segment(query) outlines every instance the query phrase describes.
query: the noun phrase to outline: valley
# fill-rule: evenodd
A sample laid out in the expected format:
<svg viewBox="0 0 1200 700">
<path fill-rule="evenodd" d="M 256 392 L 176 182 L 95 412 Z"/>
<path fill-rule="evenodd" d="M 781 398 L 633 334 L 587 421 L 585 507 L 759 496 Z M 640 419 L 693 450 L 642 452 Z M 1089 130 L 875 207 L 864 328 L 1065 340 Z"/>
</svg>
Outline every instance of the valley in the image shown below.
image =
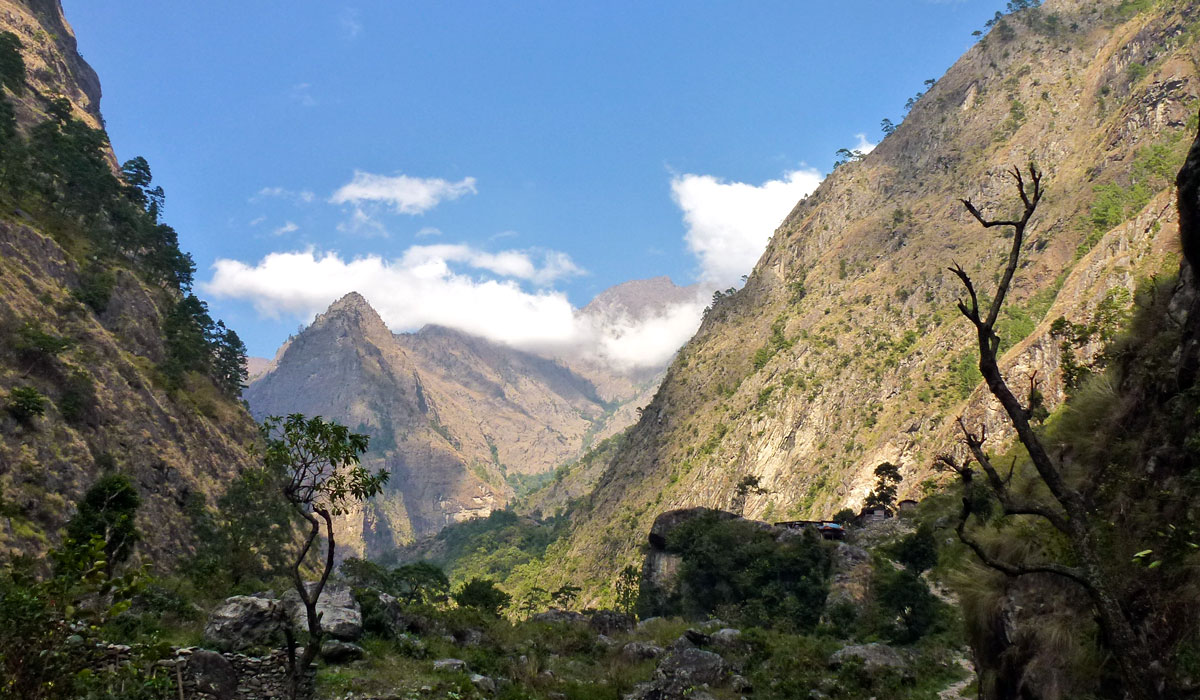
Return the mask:
<svg viewBox="0 0 1200 700">
<path fill-rule="evenodd" d="M 759 187 L 666 166 L 695 274 L 643 276 L 664 254 L 653 239 L 587 238 L 588 217 L 622 214 L 598 193 L 569 227 L 595 273 L 538 239 L 526 199 L 551 186 L 514 173 L 505 185 L 461 173 L 424 178 L 357 164 L 342 187 L 255 184 L 242 212 L 228 195 L 229 229 L 179 233 L 167 221 L 197 222 L 194 205 L 161 183 L 206 187 L 215 176 L 182 177 L 168 148 L 160 180 L 144 157 L 119 160 L 100 110 L 100 78 L 83 58 L 60 0 L 0 0 L 0 699 L 564 700 L 1007 699 L 1172 700 L 1200 694 L 1200 440 L 1200 7 L 1182 0 L 1014 0 L 995 12 L 941 77 L 929 79 L 875 145 L 864 136 L 798 196 L 803 167 Z M 336 123 L 348 112 L 316 78 L 282 91 L 291 122 Z M 483 210 L 528 224 L 457 244 L 438 238 Z M 791 209 L 763 242 L 738 227 L 784 196 Z M 345 52 L 378 42 L 355 9 L 336 17 Z M 762 252 L 738 284 L 728 279 L 747 248 Z M 323 275 L 287 273 L 308 259 Z M 398 131 L 422 113 L 394 114 Z M 614 258 L 625 281 L 610 285 Z"/>
</svg>

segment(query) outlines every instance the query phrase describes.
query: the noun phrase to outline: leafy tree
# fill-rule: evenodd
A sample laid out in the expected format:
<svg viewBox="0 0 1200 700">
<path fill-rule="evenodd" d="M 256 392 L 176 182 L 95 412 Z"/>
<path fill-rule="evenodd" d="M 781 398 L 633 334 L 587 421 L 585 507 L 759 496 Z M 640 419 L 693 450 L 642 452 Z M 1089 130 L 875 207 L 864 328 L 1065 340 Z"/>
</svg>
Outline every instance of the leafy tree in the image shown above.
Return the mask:
<svg viewBox="0 0 1200 700">
<path fill-rule="evenodd" d="M 442 604 L 448 599 L 450 585 L 449 580 L 441 568 L 427 562 L 417 562 L 395 568 L 389 575 L 392 594 L 409 604 Z"/>
<path fill-rule="evenodd" d="M 94 539 L 102 543 L 107 575 L 111 576 L 114 568 L 128 559 L 141 536 L 135 524 L 136 513 L 141 503 L 140 495 L 127 476 L 113 473 L 102 476 L 90 487 L 78 505 L 77 512 L 68 522 L 66 531 L 69 547 L 84 547 Z"/>
<path fill-rule="evenodd" d="M 569 610 L 581 591 L 581 587 L 568 583 L 561 586 L 550 594 L 555 605 L 560 609 Z"/>
<path fill-rule="evenodd" d="M 896 126 L 890 119 L 884 118 L 881 122 L 881 130 L 885 136 L 889 136 L 895 132 Z"/>
<path fill-rule="evenodd" d="M 639 597 L 641 576 L 639 571 L 634 565 L 627 565 L 620 573 L 616 582 L 616 603 L 619 610 L 631 615 L 635 613 Z"/>
<path fill-rule="evenodd" d="M 746 500 L 751 493 L 762 495 L 770 492 L 760 485 L 760 478 L 756 475 L 747 475 L 742 478 L 735 487 L 734 498 L 730 507 L 731 512 L 741 514 L 744 510 Z"/>
<path fill-rule="evenodd" d="M 849 508 L 845 508 L 835 513 L 832 521 L 845 525 L 852 523 L 857 516 L 854 510 Z"/>
<path fill-rule="evenodd" d="M 873 490 L 869 493 L 864 502 L 866 507 L 882 507 L 890 511 L 894 506 L 896 500 L 897 486 L 902 480 L 898 467 L 888 462 L 884 462 L 877 466 L 874 471 L 876 478 L 876 484 Z"/>
<path fill-rule="evenodd" d="M 217 501 L 215 512 L 206 508 L 202 498 L 190 505 L 198 536 L 199 546 L 190 567 L 194 577 L 210 589 L 226 581 L 235 588 L 245 582 L 265 581 L 284 573 L 289 563 L 288 551 L 294 537 L 297 518 L 291 504 L 282 496 L 282 486 L 276 474 L 263 468 L 249 468 L 241 473 Z"/>
<path fill-rule="evenodd" d="M 539 586 L 535 586 L 530 588 L 520 606 L 519 610 L 527 616 L 530 616 L 545 609 L 550 596 L 549 592 Z"/>
<path fill-rule="evenodd" d="M 9 393 L 6 409 L 17 421 L 23 424 L 28 424 L 36 417 L 44 415 L 47 401 L 44 396 L 33 387 L 23 386 L 13 388 Z"/>
<path fill-rule="evenodd" d="M 74 346 L 74 341 L 69 338 L 53 334 L 46 331 L 38 321 L 27 321 L 16 331 L 12 340 L 13 347 L 29 365 L 27 371 L 35 368 L 48 369 L 57 356 Z"/>
<path fill-rule="evenodd" d="M 246 366 L 246 346 L 235 331 L 226 327 L 222 321 L 217 321 L 213 339 L 212 377 L 215 384 L 226 394 L 233 397 L 240 396 L 248 376 Z"/>
<path fill-rule="evenodd" d="M 866 155 L 861 151 L 856 149 L 852 150 L 851 149 L 841 148 L 836 151 L 835 155 L 837 159 L 834 164 L 834 169 L 846 164 L 861 161 Z"/>
<path fill-rule="evenodd" d="M 813 533 L 779 542 L 769 533 L 746 521 L 701 517 L 677 527 L 668 537 L 667 550 L 681 556 L 678 590 L 666 600 L 645 600 L 643 613 L 656 615 L 683 614 L 690 616 L 702 616 L 716 613 L 718 608 L 747 624 L 809 630 L 819 621 L 827 592 L 830 558 L 821 538 Z"/>
<path fill-rule="evenodd" d="M 99 264 L 93 263 L 86 266 L 80 272 L 80 287 L 72 293 L 74 297 L 97 313 L 103 313 L 106 309 L 116 283 L 116 275 L 109 267 Z"/>
<path fill-rule="evenodd" d="M 893 548 L 893 554 L 900 563 L 904 564 L 906 568 L 916 574 L 920 574 L 936 565 L 938 561 L 938 547 L 931 527 L 926 524 L 921 524 L 916 531 L 902 538 Z"/>
<path fill-rule="evenodd" d="M 498 616 L 501 610 L 511 602 L 511 596 L 502 590 L 491 579 L 473 578 L 452 594 L 455 601 L 460 607 L 475 609 L 493 616 Z"/>
<path fill-rule="evenodd" d="M 23 45 L 17 35 L 8 31 L 0 32 L 0 86 L 6 87 L 15 94 L 19 95 L 23 93 L 25 87 L 26 73 L 26 68 L 21 52 Z"/>
<path fill-rule="evenodd" d="M 152 186 L 152 177 L 150 167 L 145 158 L 141 156 L 137 156 L 121 165 L 121 173 L 126 185 L 125 194 L 133 203 L 149 215 L 151 222 L 158 223 L 165 200 L 164 192 L 161 186 Z"/>
<path fill-rule="evenodd" d="M 126 698 L 136 700 L 148 697 L 137 690 L 165 686 L 166 669 L 148 664 L 148 670 L 126 667 L 95 673 L 80 673 L 92 658 L 89 651 L 95 648 L 103 625 L 128 608 L 132 597 L 143 587 L 146 578 L 139 570 L 118 578 L 109 577 L 103 542 L 98 538 L 72 546 L 72 551 L 52 550 L 49 558 L 57 562 L 67 558 L 83 565 L 59 568 L 55 576 L 44 579 L 34 574 L 35 561 L 19 557 L 0 568 L 0 673 L 0 700 L 56 700 L 60 698 Z"/>
<path fill-rule="evenodd" d="M 888 621 L 884 632 L 894 642 L 905 644 L 917 641 L 936 623 L 939 607 L 939 602 L 916 572 L 910 570 L 890 571 L 885 569 L 879 572 L 873 584 L 876 602 Z"/>
<path fill-rule="evenodd" d="M 380 493 L 389 476 L 383 469 L 373 475 L 359 463 L 368 446 L 368 437 L 351 431 L 340 424 L 317 417 L 308 418 L 301 414 L 291 414 L 285 418 L 270 416 L 262 423 L 262 433 L 265 444 L 263 455 L 265 468 L 282 486 L 283 496 L 301 518 L 309 524 L 309 530 L 291 565 L 293 582 L 306 611 L 308 624 L 308 639 L 300 656 L 296 656 L 296 643 L 290 627 L 286 630 L 293 699 L 299 695 L 301 682 L 319 651 L 323 633 L 316 610 L 316 604 L 335 565 L 335 543 L 333 517 L 346 513 L 352 505 Z M 325 556 L 319 579 L 311 586 L 306 586 L 300 571 L 321 534 L 323 527 L 326 541 Z"/>
</svg>

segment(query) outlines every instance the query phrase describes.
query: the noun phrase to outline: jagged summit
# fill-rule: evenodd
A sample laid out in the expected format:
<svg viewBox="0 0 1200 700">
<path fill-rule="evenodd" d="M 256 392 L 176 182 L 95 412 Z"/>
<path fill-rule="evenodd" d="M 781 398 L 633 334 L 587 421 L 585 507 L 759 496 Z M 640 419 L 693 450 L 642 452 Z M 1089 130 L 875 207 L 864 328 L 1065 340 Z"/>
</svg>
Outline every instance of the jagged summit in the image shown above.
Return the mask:
<svg viewBox="0 0 1200 700">
<path fill-rule="evenodd" d="M 591 300 L 580 312 L 584 315 L 601 315 L 620 314 L 627 315 L 635 319 L 642 319 L 671 305 L 685 303 L 696 300 L 699 294 L 700 285 L 693 285 L 682 287 L 675 284 L 669 276 L 665 275 L 646 279 L 627 281 L 604 290 Z"/>
</svg>

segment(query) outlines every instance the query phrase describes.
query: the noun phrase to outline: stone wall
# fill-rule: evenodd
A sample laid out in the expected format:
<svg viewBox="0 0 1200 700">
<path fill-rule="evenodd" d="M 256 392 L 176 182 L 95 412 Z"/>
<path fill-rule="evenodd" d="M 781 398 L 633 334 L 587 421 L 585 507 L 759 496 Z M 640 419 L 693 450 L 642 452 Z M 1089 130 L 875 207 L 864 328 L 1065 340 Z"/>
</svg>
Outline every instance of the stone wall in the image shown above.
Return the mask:
<svg viewBox="0 0 1200 700">
<path fill-rule="evenodd" d="M 288 664 L 286 652 L 278 649 L 264 656 L 250 656 L 238 653 L 220 653 L 195 647 L 172 648 L 172 654 L 166 658 L 155 661 L 155 666 L 164 669 L 175 686 L 172 697 L 178 696 L 181 684 L 183 700 L 259 700 L 289 697 Z M 134 662 L 141 650 L 125 645 L 105 644 L 97 647 L 90 665 L 96 672 L 110 672 L 125 664 Z M 312 697 L 313 680 L 310 675 L 302 691 L 302 698 Z"/>
</svg>

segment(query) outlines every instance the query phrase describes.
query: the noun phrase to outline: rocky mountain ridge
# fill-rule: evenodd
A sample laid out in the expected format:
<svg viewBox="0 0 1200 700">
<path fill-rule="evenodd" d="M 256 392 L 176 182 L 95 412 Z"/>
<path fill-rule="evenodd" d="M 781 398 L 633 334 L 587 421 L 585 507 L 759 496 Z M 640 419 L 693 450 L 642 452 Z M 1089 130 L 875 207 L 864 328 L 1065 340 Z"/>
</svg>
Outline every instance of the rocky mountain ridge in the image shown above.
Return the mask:
<svg viewBox="0 0 1200 700">
<path fill-rule="evenodd" d="M 447 524 L 485 515 L 509 502 L 519 488 L 545 479 L 556 468 L 580 457 L 592 445 L 619 432 L 636 420 L 636 408 L 650 399 L 661 369 L 616 370 L 600 362 L 542 356 L 513 349 L 445 327 L 428 326 L 414 333 L 393 334 L 364 297 L 354 292 L 339 300 L 287 343 L 245 393 L 255 417 L 296 412 L 336 419 L 373 438 L 366 461 L 393 473 L 387 494 L 344 518 L 342 541 L 349 542 L 348 552 L 380 557 L 418 536 L 433 534 Z M 599 296 L 582 314 L 618 314 L 636 318 L 695 297 L 694 289 L 677 287 L 666 277 L 623 284 Z"/>
<path fill-rule="evenodd" d="M 637 558 L 628 533 L 642 531 L 663 511 L 694 506 L 729 508 L 742 477 L 757 477 L 764 490 L 745 499 L 745 516 L 766 520 L 828 516 L 841 507 L 860 504 L 881 461 L 901 465 L 902 496 L 918 497 L 938 479 L 932 457 L 958 443 L 956 417 L 985 424 L 995 446 L 1006 440 L 1005 421 L 978 384 L 968 326 L 955 309 L 962 287 L 946 267 L 961 262 L 986 295 L 1008 244 L 975 222 L 958 201 L 966 197 L 990 215 L 1003 216 L 1017 200 L 1008 170 L 1032 160 L 1047 172 L 1047 191 L 1002 325 L 1006 366 L 1016 386 L 1035 379 L 1050 409 L 1063 400 L 1062 339 L 1051 334 L 1054 319 L 1098 327 L 1106 314 L 1126 315 L 1139 281 L 1177 267 L 1177 231 L 1170 184 L 1196 124 L 1198 9 L 1189 3 L 1161 3 L 1150 9 L 1125 2 L 1052 1 L 1006 17 L 921 97 L 901 125 L 864 159 L 838 167 L 780 226 L 743 289 L 713 305 L 696 337 L 679 352 L 656 396 L 600 478 L 597 490 L 580 505 L 571 535 L 547 555 L 549 584 L 572 580 L 603 596 L 611 571 Z M 1094 337 L 1074 350 L 1086 365 L 1101 346 Z"/>
</svg>

